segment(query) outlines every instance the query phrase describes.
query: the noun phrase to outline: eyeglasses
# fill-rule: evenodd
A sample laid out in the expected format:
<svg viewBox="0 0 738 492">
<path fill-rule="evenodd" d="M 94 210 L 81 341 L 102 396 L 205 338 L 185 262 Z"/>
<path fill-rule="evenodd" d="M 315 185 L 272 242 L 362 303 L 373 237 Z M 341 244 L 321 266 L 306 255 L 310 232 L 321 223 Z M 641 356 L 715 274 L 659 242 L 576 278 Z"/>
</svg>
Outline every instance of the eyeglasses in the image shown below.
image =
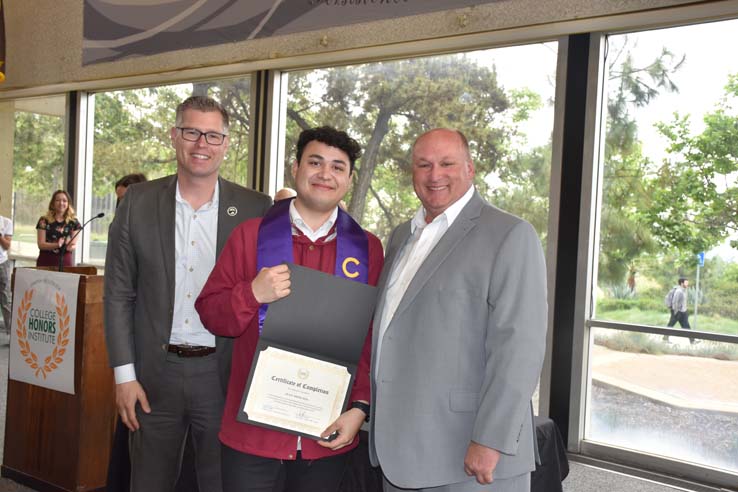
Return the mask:
<svg viewBox="0 0 738 492">
<path fill-rule="evenodd" d="M 207 143 L 211 145 L 221 145 L 224 141 L 227 134 L 215 132 L 205 132 L 192 128 L 175 127 L 182 132 L 181 133 L 183 139 L 188 141 L 195 142 L 199 141 L 200 138 L 203 134 Z"/>
</svg>

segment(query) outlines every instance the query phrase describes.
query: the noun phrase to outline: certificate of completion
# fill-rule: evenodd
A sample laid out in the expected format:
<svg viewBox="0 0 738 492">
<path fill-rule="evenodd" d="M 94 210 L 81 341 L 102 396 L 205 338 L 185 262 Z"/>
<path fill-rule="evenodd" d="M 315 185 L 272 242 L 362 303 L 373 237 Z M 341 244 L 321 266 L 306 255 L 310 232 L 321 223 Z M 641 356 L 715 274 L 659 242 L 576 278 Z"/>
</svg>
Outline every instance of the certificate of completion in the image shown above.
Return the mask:
<svg viewBox="0 0 738 492">
<path fill-rule="evenodd" d="M 242 410 L 251 421 L 318 438 L 327 427 L 340 416 L 343 404 L 349 389 L 351 374 L 345 366 L 269 346 L 260 353 L 244 401 Z"/>
</svg>

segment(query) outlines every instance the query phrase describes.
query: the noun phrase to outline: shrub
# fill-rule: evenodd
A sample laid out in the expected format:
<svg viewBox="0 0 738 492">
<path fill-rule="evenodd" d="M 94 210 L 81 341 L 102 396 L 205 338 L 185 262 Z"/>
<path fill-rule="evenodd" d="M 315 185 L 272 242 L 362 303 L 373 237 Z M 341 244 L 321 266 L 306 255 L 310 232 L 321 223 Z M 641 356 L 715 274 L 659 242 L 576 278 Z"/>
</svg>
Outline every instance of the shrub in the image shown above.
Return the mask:
<svg viewBox="0 0 738 492">
<path fill-rule="evenodd" d="M 620 331 L 610 335 L 599 333 L 594 336 L 594 343 L 615 351 L 656 355 L 684 355 L 730 361 L 738 361 L 738 346 L 712 342 L 707 341 L 695 346 L 688 346 L 684 347 L 663 342 L 658 338 L 645 333 Z"/>
<path fill-rule="evenodd" d="M 646 295 L 639 293 L 630 298 L 599 298 L 597 301 L 597 312 L 603 312 L 619 310 L 638 309 L 645 311 L 665 311 L 666 309 L 663 304 L 663 295 L 656 293 Z"/>
</svg>

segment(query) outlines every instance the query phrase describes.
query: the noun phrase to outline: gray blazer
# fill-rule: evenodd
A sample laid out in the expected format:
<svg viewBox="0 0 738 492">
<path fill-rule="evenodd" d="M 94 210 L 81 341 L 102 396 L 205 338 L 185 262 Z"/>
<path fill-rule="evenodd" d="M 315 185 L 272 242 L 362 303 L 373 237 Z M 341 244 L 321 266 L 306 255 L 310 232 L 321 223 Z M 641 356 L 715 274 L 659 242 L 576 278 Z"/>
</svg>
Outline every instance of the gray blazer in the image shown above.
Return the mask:
<svg viewBox="0 0 738 492">
<path fill-rule="evenodd" d="M 543 364 L 547 322 L 546 271 L 540 240 L 530 224 L 488 204 L 476 193 L 426 259 L 411 282 L 383 337 L 379 361 L 376 357 L 379 328 L 375 326 L 372 350 L 372 399 L 370 429 L 370 458 L 374 466 L 379 465 L 390 482 L 401 488 L 424 488 L 475 480 L 465 474 L 463 462 L 470 440 L 498 450 L 503 453 L 494 474 L 495 478 L 509 478 L 535 469 L 535 436 L 530 402 Z M 399 253 L 410 236 L 410 223 L 405 223 L 393 231 L 386 252 L 385 266 L 379 281 L 380 296 L 374 320 L 379 320 L 384 304 L 384 289 Z"/>
<path fill-rule="evenodd" d="M 137 378 L 147 392 L 156 385 L 165 362 L 173 318 L 175 283 L 175 214 L 176 174 L 168 177 L 130 186 L 120 204 L 109 231 L 104 280 L 105 333 L 110 367 L 134 363 Z M 247 219 L 262 216 L 272 203 L 268 196 L 219 178 L 219 202 L 216 249 L 218 256 L 233 228 Z M 224 394 L 227 386 L 232 347 L 229 339 L 216 337 L 216 349 Z"/>
</svg>

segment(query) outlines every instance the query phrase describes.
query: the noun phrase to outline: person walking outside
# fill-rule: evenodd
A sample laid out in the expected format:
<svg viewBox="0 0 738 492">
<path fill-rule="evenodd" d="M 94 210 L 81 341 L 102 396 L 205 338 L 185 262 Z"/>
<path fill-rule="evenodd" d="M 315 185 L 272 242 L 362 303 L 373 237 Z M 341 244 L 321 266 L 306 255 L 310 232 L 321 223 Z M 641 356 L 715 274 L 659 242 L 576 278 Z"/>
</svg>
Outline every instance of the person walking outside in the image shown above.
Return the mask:
<svg viewBox="0 0 738 492">
<path fill-rule="evenodd" d="M 672 291 L 670 306 L 671 315 L 667 327 L 672 328 L 678 321 L 682 329 L 692 330 L 688 318 L 687 299 L 687 289 L 690 281 L 684 277 L 680 277 L 677 284 Z M 696 342 L 694 338 L 690 338 L 690 343 L 694 344 Z M 663 338 L 667 341 L 669 341 L 668 335 Z"/>
</svg>

